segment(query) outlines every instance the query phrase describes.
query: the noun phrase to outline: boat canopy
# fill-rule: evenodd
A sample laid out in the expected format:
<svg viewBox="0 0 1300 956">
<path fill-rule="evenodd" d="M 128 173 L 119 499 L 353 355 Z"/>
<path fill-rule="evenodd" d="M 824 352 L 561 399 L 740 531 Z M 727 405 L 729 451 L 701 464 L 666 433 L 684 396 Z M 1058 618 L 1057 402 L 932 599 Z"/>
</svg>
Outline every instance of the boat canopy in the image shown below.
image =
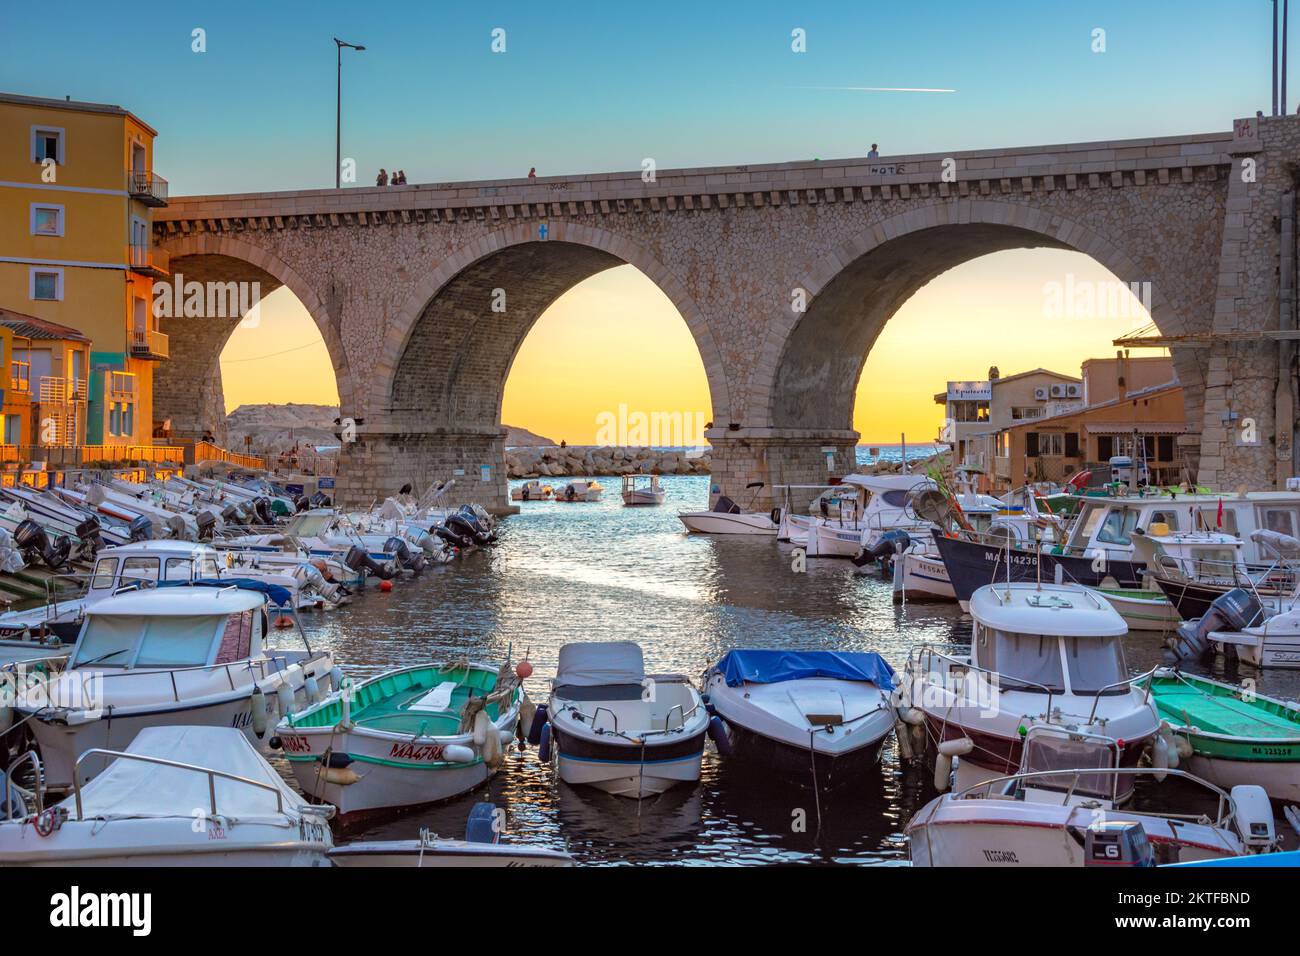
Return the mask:
<svg viewBox="0 0 1300 956">
<path fill-rule="evenodd" d="M 623 684 L 640 684 L 645 676 L 643 655 L 640 646 L 633 642 L 593 642 L 567 644 L 560 648 L 555 687 L 568 686 L 590 687 Z"/>
<path fill-rule="evenodd" d="M 878 653 L 870 652 L 797 651 L 758 649 L 729 651 L 712 669 L 722 674 L 728 686 L 739 686 L 745 683 L 773 683 L 817 677 L 872 683 L 882 690 L 893 690 L 895 670 Z"/>
<path fill-rule="evenodd" d="M 277 607 L 292 607 L 292 595 L 287 588 L 258 579 L 237 577 L 216 579 L 210 578 L 158 582 L 158 588 L 181 586 L 216 588 L 236 588 L 242 591 L 256 592 L 266 595 L 271 604 Z"/>
<path fill-rule="evenodd" d="M 260 755 L 240 729 L 209 726 L 162 726 L 142 728 L 124 753 L 196 766 L 195 759 L 202 760 L 201 769 L 185 769 L 119 757 L 81 789 L 83 817 L 106 820 L 135 818 L 190 817 L 196 808 L 210 809 L 214 792 L 218 814 L 228 820 L 296 825 L 304 802 Z M 209 780 L 208 769 L 266 784 L 266 788 L 215 776 Z M 75 796 L 62 801 L 72 818 L 76 815 Z"/>
</svg>

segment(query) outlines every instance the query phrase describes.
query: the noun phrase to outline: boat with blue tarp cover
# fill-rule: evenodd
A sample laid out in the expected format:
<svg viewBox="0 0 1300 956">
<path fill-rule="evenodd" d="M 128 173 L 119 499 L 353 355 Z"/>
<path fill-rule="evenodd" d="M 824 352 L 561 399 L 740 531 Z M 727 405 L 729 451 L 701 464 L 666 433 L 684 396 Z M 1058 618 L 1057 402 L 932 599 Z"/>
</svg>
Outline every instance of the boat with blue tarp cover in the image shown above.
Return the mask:
<svg viewBox="0 0 1300 956">
<path fill-rule="evenodd" d="M 878 765 L 883 746 L 896 720 L 891 698 L 896 673 L 879 654 L 866 652 L 802 651 L 744 649 L 731 651 L 703 674 L 708 706 L 720 724 L 714 726 L 713 735 L 722 750 L 818 787 L 829 787 L 848 780 Z"/>
</svg>

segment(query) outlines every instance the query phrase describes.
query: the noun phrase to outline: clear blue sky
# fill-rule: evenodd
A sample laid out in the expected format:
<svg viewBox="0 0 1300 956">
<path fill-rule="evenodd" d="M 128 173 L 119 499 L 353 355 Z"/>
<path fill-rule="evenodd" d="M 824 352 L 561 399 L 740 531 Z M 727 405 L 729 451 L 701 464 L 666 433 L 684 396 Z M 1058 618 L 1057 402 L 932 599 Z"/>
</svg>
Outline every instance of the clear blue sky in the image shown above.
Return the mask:
<svg viewBox="0 0 1300 956">
<path fill-rule="evenodd" d="M 318 187 L 333 184 L 336 35 L 369 47 L 361 54 L 345 51 L 344 155 L 356 158 L 364 184 L 379 166 L 405 168 L 412 183 L 512 176 L 638 168 L 644 156 L 666 167 L 860 155 L 875 141 L 885 154 L 1225 130 L 1233 118 L 1269 109 L 1271 3 L 1266 0 L 1094 0 L 1085 4 L 1040 0 L 937 0 L 933 2 L 563 3 L 228 3 L 7 2 L 0 34 L 0 90 L 123 104 L 160 130 L 156 165 L 176 194 Z M 954 94 L 874 93 L 816 89 L 837 86 L 954 87 Z M 191 53 L 191 29 L 206 29 L 207 53 Z M 807 30 L 807 53 L 791 53 L 791 30 Z M 490 33 L 505 28 L 507 53 L 492 54 Z M 1091 52 L 1091 31 L 1105 28 L 1107 52 Z M 1300 98 L 1300 80 L 1292 69 L 1291 99 Z"/>
</svg>

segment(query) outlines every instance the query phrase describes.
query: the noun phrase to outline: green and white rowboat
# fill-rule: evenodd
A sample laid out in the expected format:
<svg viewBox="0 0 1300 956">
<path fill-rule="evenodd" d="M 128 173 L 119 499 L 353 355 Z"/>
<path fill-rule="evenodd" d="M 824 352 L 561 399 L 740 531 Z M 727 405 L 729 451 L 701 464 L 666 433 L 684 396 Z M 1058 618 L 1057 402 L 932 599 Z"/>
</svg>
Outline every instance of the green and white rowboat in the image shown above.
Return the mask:
<svg viewBox="0 0 1300 956">
<path fill-rule="evenodd" d="M 1091 589 L 1107 600 L 1126 622 L 1130 631 L 1147 631 L 1166 632 L 1173 631 L 1181 622 L 1177 610 L 1162 591 L 1133 588 L 1097 587 Z"/>
<path fill-rule="evenodd" d="M 1152 697 L 1161 716 L 1170 724 L 1174 733 L 1186 739 L 1192 747 L 1191 771 L 1226 789 L 1239 784 L 1255 784 L 1263 787 L 1272 799 L 1288 803 L 1300 802 L 1300 704 L 1252 694 L 1240 687 L 1163 668 L 1155 674 L 1151 684 Z"/>
<path fill-rule="evenodd" d="M 336 806 L 340 825 L 349 826 L 378 813 L 446 800 L 477 788 L 492 776 L 514 740 L 523 692 L 508 666 L 499 669 L 487 664 L 463 662 L 451 665 L 426 664 L 394 670 L 354 685 L 345 678 L 341 689 L 319 703 L 280 721 L 275 734 L 303 792 L 314 800 Z"/>
</svg>

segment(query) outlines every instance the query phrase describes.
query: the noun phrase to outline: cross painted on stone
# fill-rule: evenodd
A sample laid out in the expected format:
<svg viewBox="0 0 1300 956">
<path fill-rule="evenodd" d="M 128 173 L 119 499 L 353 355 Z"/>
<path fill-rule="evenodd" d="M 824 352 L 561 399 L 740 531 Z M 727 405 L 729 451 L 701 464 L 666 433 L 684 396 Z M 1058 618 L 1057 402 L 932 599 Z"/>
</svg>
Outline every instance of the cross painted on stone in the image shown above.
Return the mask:
<svg viewBox="0 0 1300 956">
<path fill-rule="evenodd" d="M 546 240 L 550 229 L 546 223 L 543 223 L 538 226 L 538 236 L 540 240 Z"/>
</svg>

